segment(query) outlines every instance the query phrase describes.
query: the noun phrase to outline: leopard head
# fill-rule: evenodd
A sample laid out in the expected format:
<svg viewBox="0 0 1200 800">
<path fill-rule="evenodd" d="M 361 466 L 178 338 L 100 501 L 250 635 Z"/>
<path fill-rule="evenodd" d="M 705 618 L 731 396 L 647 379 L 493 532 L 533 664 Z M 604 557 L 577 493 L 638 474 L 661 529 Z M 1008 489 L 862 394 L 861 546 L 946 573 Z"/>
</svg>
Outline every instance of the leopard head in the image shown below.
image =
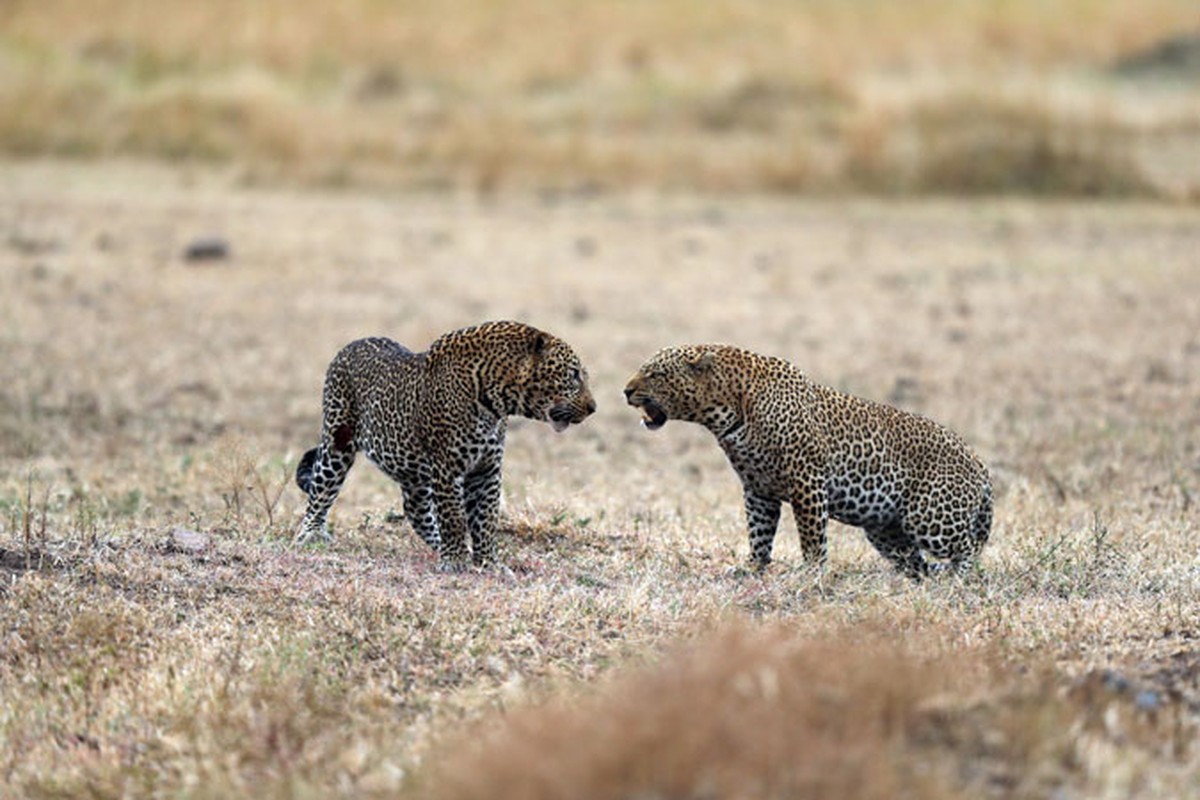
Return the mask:
<svg viewBox="0 0 1200 800">
<path fill-rule="evenodd" d="M 580 423 L 596 410 L 596 404 L 588 384 L 588 373 L 575 352 L 566 342 L 548 333 L 534 330 L 529 337 L 528 371 L 520 389 L 519 413 L 530 418 L 549 422 L 559 433 L 570 425 Z"/>
<path fill-rule="evenodd" d="M 451 380 L 472 384 L 480 404 L 498 416 L 518 415 L 550 423 L 559 432 L 571 425 L 579 423 L 596 410 L 595 402 L 588 386 L 587 372 L 570 346 L 555 336 L 523 323 L 511 321 L 495 321 L 482 323 L 445 334 L 430 346 L 431 371 L 442 371 L 455 377 Z"/>
<path fill-rule="evenodd" d="M 695 422 L 703 425 L 719 435 L 737 425 L 741 418 L 741 392 L 731 377 L 737 371 L 727 369 L 727 361 L 736 355 L 735 349 L 720 345 L 692 345 L 665 348 L 646 361 L 630 379 L 624 391 L 628 404 L 643 411 L 642 423 L 648 430 L 658 430 L 670 419 Z"/>
</svg>

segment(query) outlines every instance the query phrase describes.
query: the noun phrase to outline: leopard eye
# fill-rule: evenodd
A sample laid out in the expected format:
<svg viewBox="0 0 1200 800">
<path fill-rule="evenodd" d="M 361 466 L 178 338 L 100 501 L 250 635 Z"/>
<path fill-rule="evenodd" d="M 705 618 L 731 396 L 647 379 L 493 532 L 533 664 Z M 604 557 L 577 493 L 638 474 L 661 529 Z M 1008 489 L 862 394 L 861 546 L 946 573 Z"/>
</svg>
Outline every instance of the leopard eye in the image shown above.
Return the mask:
<svg viewBox="0 0 1200 800">
<path fill-rule="evenodd" d="M 570 377 L 573 382 L 578 383 L 582 383 L 582 374 L 579 368 L 572 367 L 570 370 Z"/>
</svg>

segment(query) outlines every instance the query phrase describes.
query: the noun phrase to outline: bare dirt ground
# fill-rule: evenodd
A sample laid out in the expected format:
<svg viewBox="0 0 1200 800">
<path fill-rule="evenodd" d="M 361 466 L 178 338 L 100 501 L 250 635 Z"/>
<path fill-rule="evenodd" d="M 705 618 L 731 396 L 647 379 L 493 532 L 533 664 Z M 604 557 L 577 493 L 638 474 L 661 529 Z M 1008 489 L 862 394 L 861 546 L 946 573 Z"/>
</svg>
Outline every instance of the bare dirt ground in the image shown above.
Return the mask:
<svg viewBox="0 0 1200 800">
<path fill-rule="evenodd" d="M 1200 569 L 1196 507 L 1200 470 L 1200 236 L 1194 207 L 1010 201 L 806 201 L 617 195 L 474 196 L 280 192 L 239 188 L 219 174 L 116 164 L 83 168 L 52 163 L 0 166 L 0 741 L 0 783 L 17 795 L 348 796 L 386 795 L 507 796 L 778 796 L 813 790 L 864 796 L 1193 796 L 1200 786 L 1196 739 L 1200 710 Z M 792 360 L 818 380 L 932 416 L 961 432 L 991 466 L 997 491 L 995 528 L 979 576 L 914 585 L 892 573 L 856 530 L 833 526 L 830 569 L 821 577 L 805 570 L 787 513 L 777 543 L 778 563 L 762 577 L 740 569 L 747 550 L 737 481 L 706 431 L 676 423 L 650 435 L 619 396 L 626 377 L 661 345 L 724 340 Z M 505 573 L 445 575 L 402 520 L 399 490 L 360 461 L 333 511 L 334 544 L 296 551 L 289 543 L 303 505 L 289 473 L 318 434 L 320 383 L 329 357 L 350 338 L 383 333 L 419 350 L 450 328 L 499 317 L 526 320 L 568 339 L 589 367 L 599 412 L 561 436 L 534 422 L 513 421 L 505 467 Z M 184 248 L 205 235 L 228 241 L 228 259 L 187 262 Z M 783 743 L 742 753 L 728 741 Z"/>
</svg>

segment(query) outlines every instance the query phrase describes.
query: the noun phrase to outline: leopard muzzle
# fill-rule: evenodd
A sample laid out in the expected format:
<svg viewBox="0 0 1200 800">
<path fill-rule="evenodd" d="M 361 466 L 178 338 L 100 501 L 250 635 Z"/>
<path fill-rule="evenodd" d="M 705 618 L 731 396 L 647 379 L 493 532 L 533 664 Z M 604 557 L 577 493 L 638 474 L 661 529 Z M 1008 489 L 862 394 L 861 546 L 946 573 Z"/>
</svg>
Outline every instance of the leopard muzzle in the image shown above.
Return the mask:
<svg viewBox="0 0 1200 800">
<path fill-rule="evenodd" d="M 626 398 L 628 403 L 642 412 L 641 424 L 648 430 L 654 431 L 665 425 L 669 418 L 665 410 L 652 399 L 637 393 L 631 389 L 626 389 Z"/>
<path fill-rule="evenodd" d="M 553 405 L 548 412 L 548 420 L 556 432 L 561 432 L 571 425 L 581 423 L 591 414 L 595 411 L 595 403 L 589 398 L 574 402 L 564 402 Z"/>
</svg>

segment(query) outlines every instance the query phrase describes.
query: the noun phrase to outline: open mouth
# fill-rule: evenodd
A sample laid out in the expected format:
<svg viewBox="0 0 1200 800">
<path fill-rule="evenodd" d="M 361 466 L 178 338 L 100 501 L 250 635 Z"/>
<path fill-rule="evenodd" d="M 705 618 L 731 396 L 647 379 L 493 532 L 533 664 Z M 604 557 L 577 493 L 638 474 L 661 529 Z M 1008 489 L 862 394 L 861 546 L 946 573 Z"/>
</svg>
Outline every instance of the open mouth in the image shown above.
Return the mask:
<svg viewBox="0 0 1200 800">
<path fill-rule="evenodd" d="M 668 416 L 665 411 L 651 400 L 645 400 L 640 407 L 642 414 L 642 425 L 647 429 L 652 431 L 661 428 L 668 420 Z"/>
</svg>

